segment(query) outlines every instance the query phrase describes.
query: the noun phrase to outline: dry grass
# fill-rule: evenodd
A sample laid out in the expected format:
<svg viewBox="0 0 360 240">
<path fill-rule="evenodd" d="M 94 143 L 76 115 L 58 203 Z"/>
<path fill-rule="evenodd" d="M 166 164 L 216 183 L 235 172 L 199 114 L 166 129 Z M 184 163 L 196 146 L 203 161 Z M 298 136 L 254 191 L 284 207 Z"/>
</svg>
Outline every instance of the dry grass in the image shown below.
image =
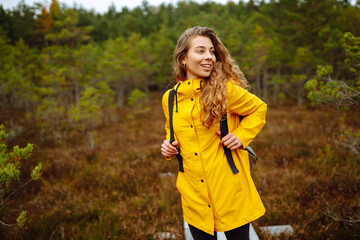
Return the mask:
<svg viewBox="0 0 360 240">
<path fill-rule="evenodd" d="M 95 132 L 96 149 L 92 150 L 87 149 L 85 137 L 71 138 L 66 147 L 58 148 L 41 146 L 37 150 L 31 161 L 42 161 L 44 165 L 44 176 L 41 182 L 35 184 L 24 192 L 26 197 L 12 201 L 11 207 L 15 209 L 27 209 L 29 217 L 26 228 L 20 231 L 14 230 L 0 229 L 0 235 L 7 239 L 154 239 L 155 235 L 161 232 L 175 233 L 177 239 L 184 239 L 180 198 L 175 186 L 177 167 L 177 161 L 165 161 L 160 154 L 160 145 L 164 137 L 164 119 L 160 103 L 161 95 L 153 94 L 150 101 L 151 111 L 135 116 L 134 120 L 126 120 L 132 117 L 130 108 L 114 113 L 111 123 L 98 127 Z M 266 215 L 253 223 L 261 239 L 356 239 L 355 234 L 359 234 L 359 223 L 352 224 L 351 219 L 360 219 L 360 171 L 358 166 L 359 160 L 355 156 L 339 151 L 332 140 L 339 129 L 337 113 L 326 108 L 311 109 L 287 107 L 281 108 L 269 108 L 268 112 L 267 125 L 252 145 L 258 154 L 260 159 L 253 173 L 253 177 L 267 209 Z M 291 236 L 283 235 L 274 237 L 262 234 L 257 226 L 291 224 L 296 232 Z M 360 114 L 359 111 L 345 115 L 346 124 L 356 129 L 360 127 L 358 121 Z M 172 173 L 176 176 L 162 176 L 161 173 Z"/>
</svg>

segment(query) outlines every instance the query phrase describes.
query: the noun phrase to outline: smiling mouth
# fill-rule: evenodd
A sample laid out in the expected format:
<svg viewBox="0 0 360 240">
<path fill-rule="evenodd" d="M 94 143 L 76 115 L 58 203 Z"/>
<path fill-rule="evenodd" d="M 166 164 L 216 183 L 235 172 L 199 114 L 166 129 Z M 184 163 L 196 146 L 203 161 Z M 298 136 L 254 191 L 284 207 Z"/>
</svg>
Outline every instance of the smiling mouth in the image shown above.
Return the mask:
<svg viewBox="0 0 360 240">
<path fill-rule="evenodd" d="M 212 65 L 208 64 L 202 64 L 204 65 L 200 65 L 205 68 L 210 69 Z"/>
</svg>

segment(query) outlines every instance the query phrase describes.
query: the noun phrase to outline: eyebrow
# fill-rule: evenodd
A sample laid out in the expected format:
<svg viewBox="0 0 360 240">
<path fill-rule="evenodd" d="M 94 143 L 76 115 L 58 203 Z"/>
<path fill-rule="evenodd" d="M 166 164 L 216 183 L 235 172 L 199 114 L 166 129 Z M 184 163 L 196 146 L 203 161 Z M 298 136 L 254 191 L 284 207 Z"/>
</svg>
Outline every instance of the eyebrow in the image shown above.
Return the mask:
<svg viewBox="0 0 360 240">
<path fill-rule="evenodd" d="M 195 49 L 198 48 L 205 48 L 206 50 L 206 47 L 204 46 L 199 46 L 195 47 Z M 210 47 L 210 49 L 216 49 L 214 47 Z"/>
</svg>

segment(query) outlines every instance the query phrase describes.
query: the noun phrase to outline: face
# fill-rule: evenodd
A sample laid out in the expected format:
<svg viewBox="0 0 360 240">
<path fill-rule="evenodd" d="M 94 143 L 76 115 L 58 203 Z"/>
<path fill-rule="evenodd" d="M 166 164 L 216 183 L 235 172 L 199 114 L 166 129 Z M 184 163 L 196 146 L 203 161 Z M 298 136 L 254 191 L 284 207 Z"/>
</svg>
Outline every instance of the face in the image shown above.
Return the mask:
<svg viewBox="0 0 360 240">
<path fill-rule="evenodd" d="M 216 61 L 215 50 L 212 41 L 207 37 L 201 36 L 197 36 L 190 40 L 190 46 L 188 51 L 185 57 L 181 63 L 186 64 L 186 78 L 189 79 L 205 78 L 210 76 L 212 70 Z"/>
</svg>

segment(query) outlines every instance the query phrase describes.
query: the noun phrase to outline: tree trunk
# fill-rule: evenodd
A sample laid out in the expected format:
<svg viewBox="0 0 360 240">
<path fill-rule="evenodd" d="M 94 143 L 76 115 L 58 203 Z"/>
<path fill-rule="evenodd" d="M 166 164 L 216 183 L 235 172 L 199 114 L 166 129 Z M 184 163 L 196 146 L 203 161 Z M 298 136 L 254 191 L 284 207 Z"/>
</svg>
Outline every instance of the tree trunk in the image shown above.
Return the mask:
<svg viewBox="0 0 360 240">
<path fill-rule="evenodd" d="M 116 90 L 117 104 L 118 107 L 121 108 L 123 107 L 124 103 L 124 90 L 123 86 L 119 85 Z"/>
<path fill-rule="evenodd" d="M 31 102 L 29 101 L 31 100 L 26 100 L 25 98 L 24 102 L 26 111 L 26 113 L 28 116 L 32 116 L 31 117 L 30 123 L 36 119 L 35 112 L 31 110 L 32 106 Z M 29 122 L 29 118 L 27 116 L 26 121 Z"/>
<path fill-rule="evenodd" d="M 77 107 L 79 104 L 80 99 L 79 86 L 79 82 L 77 73 L 75 73 L 75 100 Z"/>
<path fill-rule="evenodd" d="M 267 79 L 268 77 L 266 65 L 265 67 L 264 65 L 263 72 L 262 84 L 263 90 L 263 100 L 266 102 L 268 102 L 268 94 Z"/>
<path fill-rule="evenodd" d="M 260 72 L 259 65 L 256 66 L 256 70 L 255 75 L 256 75 L 255 90 L 255 96 L 256 94 L 259 98 L 261 95 L 261 76 Z"/>
<path fill-rule="evenodd" d="M 58 147 L 58 142 L 60 130 L 60 116 L 56 116 L 55 123 L 55 130 L 53 134 L 54 140 L 53 138 L 55 146 Z"/>
<path fill-rule="evenodd" d="M 306 72 L 305 76 L 306 74 L 306 79 L 299 81 L 298 90 L 298 106 L 302 106 L 304 95 L 304 85 L 306 80 L 310 78 L 309 77 L 311 70 L 310 68 L 307 68 Z"/>
<path fill-rule="evenodd" d="M 302 106 L 303 101 L 304 89 L 304 81 L 302 80 L 298 82 L 298 89 L 297 104 L 299 107 Z"/>
<path fill-rule="evenodd" d="M 93 150 L 94 148 L 94 138 L 93 133 L 92 122 L 90 118 L 88 121 L 88 125 L 87 129 L 89 144 L 90 149 Z"/>
<path fill-rule="evenodd" d="M 273 98 L 274 104 L 276 104 L 278 100 L 278 98 L 280 87 L 280 83 L 279 83 L 281 71 L 281 65 L 279 64 L 276 70 L 276 80 L 274 84 L 274 93 Z"/>
<path fill-rule="evenodd" d="M 14 126 L 14 121 L 15 107 L 15 103 L 14 98 L 12 94 L 10 94 L 9 97 L 8 105 L 9 109 L 10 117 L 10 128 L 13 128 Z"/>
<path fill-rule="evenodd" d="M 102 115 L 102 123 L 104 124 L 108 123 L 110 118 L 109 115 L 110 114 L 108 109 L 104 109 Z"/>
</svg>

